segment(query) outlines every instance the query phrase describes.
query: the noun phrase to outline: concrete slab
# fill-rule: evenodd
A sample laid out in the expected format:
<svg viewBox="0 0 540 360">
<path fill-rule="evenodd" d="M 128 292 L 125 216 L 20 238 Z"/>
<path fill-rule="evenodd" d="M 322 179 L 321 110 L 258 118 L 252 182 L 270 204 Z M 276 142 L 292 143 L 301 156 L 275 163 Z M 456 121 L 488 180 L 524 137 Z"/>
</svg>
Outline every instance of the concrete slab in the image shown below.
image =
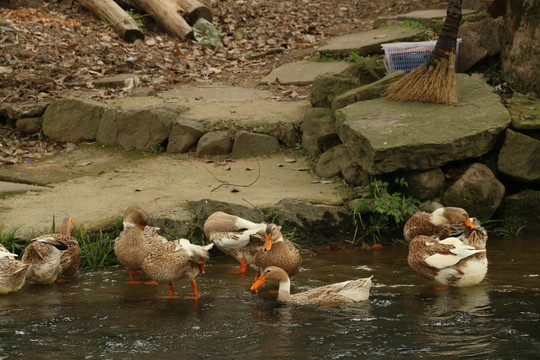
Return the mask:
<svg viewBox="0 0 540 360">
<path fill-rule="evenodd" d="M 390 28 L 386 29 L 378 29 L 362 32 L 353 33 L 329 39 L 326 44 L 318 49 L 318 52 L 346 56 L 354 52 L 362 56 L 381 51 L 381 44 L 390 42 L 409 41 L 423 32 L 421 29 L 405 28 Z"/>
<path fill-rule="evenodd" d="M 282 84 L 289 85 L 308 85 L 319 75 L 330 73 L 340 73 L 349 67 L 352 64 L 345 62 L 324 62 L 302 61 L 290 63 L 272 70 L 270 74 L 261 79 L 261 83 L 273 83 L 277 81 Z"/>
<path fill-rule="evenodd" d="M 129 205 L 138 204 L 144 207 L 153 218 L 164 217 L 174 220 L 191 221 L 193 216 L 187 205 L 188 201 L 196 201 L 206 198 L 257 207 L 261 209 L 268 208 L 287 197 L 316 203 L 342 204 L 348 189 L 338 182 L 331 184 L 312 183 L 318 178 L 307 170 L 308 164 L 306 159 L 287 153 L 286 158 L 297 158 L 295 163 L 285 162 L 285 155 L 279 154 L 270 157 L 236 160 L 226 163 L 228 167 L 182 155 L 152 154 L 136 160 L 123 162 L 121 166 L 54 184 L 52 188 L 46 191 L 32 194 L 18 194 L 0 200 L 0 218 L 5 228 L 21 227 L 17 235 L 22 238 L 27 237 L 34 231 L 42 231 L 50 228 L 53 215 L 57 218 L 70 216 L 80 224 L 87 224 L 90 229 L 98 229 L 111 224 L 120 217 Z M 220 180 L 239 185 L 219 187 Z M 79 158 L 86 158 L 82 151 Z M 240 187 L 254 182 L 251 186 Z M 232 192 L 233 187 L 239 192 Z"/>
<path fill-rule="evenodd" d="M 49 189 L 48 187 L 32 185 L 12 182 L 0 181 L 0 194 L 14 193 L 30 191 L 41 191 Z"/>
<path fill-rule="evenodd" d="M 414 21 L 426 26 L 431 24 L 432 20 L 443 20 L 446 16 L 446 9 L 434 9 L 432 10 L 419 10 L 403 14 L 396 15 L 387 17 L 381 17 L 377 18 L 374 22 L 374 27 L 378 28 L 382 26 L 399 26 L 401 21 L 408 20 Z M 472 14 L 478 12 L 477 10 L 463 9 L 461 14 L 466 15 Z"/>
</svg>

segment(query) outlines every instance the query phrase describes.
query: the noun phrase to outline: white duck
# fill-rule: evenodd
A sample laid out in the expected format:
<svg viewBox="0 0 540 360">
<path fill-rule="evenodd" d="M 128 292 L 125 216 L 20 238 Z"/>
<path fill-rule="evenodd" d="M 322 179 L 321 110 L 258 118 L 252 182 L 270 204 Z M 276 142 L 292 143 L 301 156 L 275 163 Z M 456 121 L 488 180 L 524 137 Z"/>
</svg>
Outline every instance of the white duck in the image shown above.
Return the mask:
<svg viewBox="0 0 540 360">
<path fill-rule="evenodd" d="M 19 255 L 11 253 L 0 243 L 0 294 L 5 294 L 19 290 L 24 285 L 26 272 L 29 265 L 15 259 Z"/>
</svg>

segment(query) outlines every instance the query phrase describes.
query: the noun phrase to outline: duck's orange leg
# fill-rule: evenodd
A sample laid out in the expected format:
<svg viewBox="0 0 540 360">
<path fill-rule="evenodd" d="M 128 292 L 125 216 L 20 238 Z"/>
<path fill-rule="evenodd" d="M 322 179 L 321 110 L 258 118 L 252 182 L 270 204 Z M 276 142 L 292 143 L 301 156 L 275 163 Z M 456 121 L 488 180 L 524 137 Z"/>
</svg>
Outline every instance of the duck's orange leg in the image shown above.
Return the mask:
<svg viewBox="0 0 540 360">
<path fill-rule="evenodd" d="M 58 275 L 57 279 L 56 277 L 55 283 L 71 282 L 70 281 L 72 280 L 62 279 L 61 280 L 60 275 Z"/>
<path fill-rule="evenodd" d="M 194 296 L 185 296 L 185 299 L 193 299 L 197 300 L 200 296 L 198 291 L 197 286 L 195 279 L 191 281 L 191 284 L 194 290 Z"/>
<path fill-rule="evenodd" d="M 174 295 L 173 287 L 171 282 L 168 283 L 169 293 L 170 293 L 169 296 L 161 296 L 157 298 L 163 298 L 170 299 L 179 298 L 179 296 Z"/>
<path fill-rule="evenodd" d="M 142 281 L 138 281 L 134 280 L 133 274 L 132 271 L 129 271 L 130 279 L 131 280 L 125 283 L 128 284 L 140 284 L 141 282 Z"/>
<path fill-rule="evenodd" d="M 240 267 L 238 268 L 233 268 L 229 271 L 232 273 L 243 274 L 245 274 L 249 268 L 249 265 L 246 265 L 244 256 L 240 260 Z"/>
</svg>

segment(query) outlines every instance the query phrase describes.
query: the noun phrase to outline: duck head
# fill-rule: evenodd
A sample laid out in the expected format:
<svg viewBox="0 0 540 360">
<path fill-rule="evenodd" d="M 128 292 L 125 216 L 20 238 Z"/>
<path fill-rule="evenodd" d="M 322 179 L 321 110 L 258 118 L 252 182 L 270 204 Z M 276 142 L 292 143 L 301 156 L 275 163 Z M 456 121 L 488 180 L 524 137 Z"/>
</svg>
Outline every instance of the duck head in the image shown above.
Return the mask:
<svg viewBox="0 0 540 360">
<path fill-rule="evenodd" d="M 70 236 L 72 232 L 74 227 L 75 221 L 67 217 L 65 217 L 62 221 L 60 226 L 60 230 L 59 233 L 63 235 Z"/>
<path fill-rule="evenodd" d="M 432 214 L 431 221 L 434 225 L 449 224 L 463 224 L 473 228 L 475 227 L 471 221 L 468 214 L 464 209 L 456 207 L 445 207 L 435 210 Z"/>
<path fill-rule="evenodd" d="M 281 230 L 282 227 L 272 223 L 267 225 L 265 233 L 265 242 L 263 246 L 263 250 L 268 252 L 271 248 L 273 243 L 278 241 L 282 241 L 283 240 Z"/>
<path fill-rule="evenodd" d="M 194 262 L 198 264 L 201 271 L 204 273 L 204 269 L 206 261 L 208 260 L 210 256 L 209 251 L 213 246 L 215 244 L 211 244 L 203 246 L 191 244 L 189 240 L 185 239 L 180 239 L 179 241 L 181 245 L 187 252 L 190 258 L 190 261 Z"/>
<path fill-rule="evenodd" d="M 124 228 L 132 226 L 138 226 L 142 231 L 147 226 L 149 218 L 148 214 L 144 210 L 138 206 L 130 206 L 125 212 L 124 216 L 123 221 Z"/>
</svg>

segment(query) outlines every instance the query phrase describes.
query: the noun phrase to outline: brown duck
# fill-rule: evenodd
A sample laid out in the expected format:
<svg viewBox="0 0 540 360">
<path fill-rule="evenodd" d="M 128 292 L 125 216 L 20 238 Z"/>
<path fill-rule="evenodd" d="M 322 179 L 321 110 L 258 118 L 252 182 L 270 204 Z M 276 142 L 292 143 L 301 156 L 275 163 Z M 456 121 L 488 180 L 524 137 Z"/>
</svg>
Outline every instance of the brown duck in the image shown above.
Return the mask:
<svg viewBox="0 0 540 360">
<path fill-rule="evenodd" d="M 56 280 L 57 282 L 68 281 L 60 277 L 68 277 L 72 276 L 76 274 L 80 266 L 81 260 L 81 249 L 79 243 L 75 237 L 71 236 L 75 221 L 67 217 L 62 220 L 60 228 L 60 234 L 64 235 L 65 239 L 62 241 L 67 245 L 67 249 L 63 251 L 61 257 L 60 261 L 60 265 L 62 270 L 59 276 Z"/>
<path fill-rule="evenodd" d="M 415 213 L 405 224 L 403 232 L 405 240 L 409 243 L 418 235 L 432 236 L 436 236 L 443 239 L 453 234 L 462 232 L 466 226 L 475 227 L 471 222 L 468 214 L 464 209 L 455 207 L 444 207 L 436 210 L 432 213 L 422 212 Z"/>
<path fill-rule="evenodd" d="M 276 224 L 268 224 L 266 228 L 265 235 L 266 239 L 263 247 L 257 254 L 254 266 L 257 270 L 257 275 L 256 279 L 258 279 L 261 272 L 269 266 L 275 266 L 284 270 L 288 275 L 291 278 L 298 274 L 301 266 L 302 260 L 300 253 L 293 243 L 288 240 L 283 238 L 281 231 L 281 226 L 277 226 Z"/>
<path fill-rule="evenodd" d="M 0 246 L 0 295 L 5 294 L 19 290 L 24 285 L 26 272 L 29 265 L 15 259 L 18 255 L 9 252 L 1 243 Z"/>
</svg>

